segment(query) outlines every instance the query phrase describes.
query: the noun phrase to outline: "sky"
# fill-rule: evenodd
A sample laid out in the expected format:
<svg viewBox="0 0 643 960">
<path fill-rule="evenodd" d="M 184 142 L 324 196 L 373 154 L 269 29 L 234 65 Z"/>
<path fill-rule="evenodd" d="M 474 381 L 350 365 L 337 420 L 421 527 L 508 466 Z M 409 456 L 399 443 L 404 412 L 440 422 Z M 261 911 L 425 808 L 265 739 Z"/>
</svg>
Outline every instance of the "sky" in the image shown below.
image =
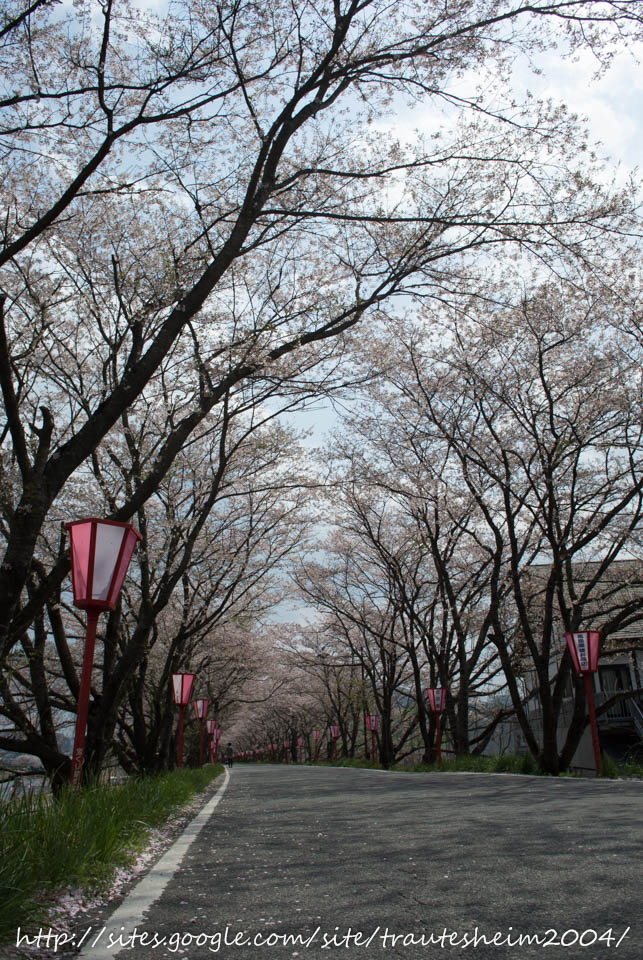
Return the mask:
<svg viewBox="0 0 643 960">
<path fill-rule="evenodd" d="M 586 49 L 572 59 L 554 51 L 542 54 L 535 65 L 541 72 L 536 76 L 525 59 L 517 61 L 511 77 L 511 94 L 521 102 L 529 91 L 536 98 L 549 98 L 562 102 L 588 126 L 590 143 L 600 143 L 598 153 L 613 170 L 620 167 L 620 178 L 623 182 L 640 163 L 643 146 L 643 43 L 628 49 L 622 49 L 601 76 L 595 77 L 599 64 L 592 53 Z M 412 140 L 417 129 L 431 131 L 439 121 L 439 113 L 434 100 L 411 110 L 401 109 L 385 118 L 378 126 L 404 140 Z M 471 91 L 481 77 L 469 73 L 448 89 L 463 96 Z"/>
<path fill-rule="evenodd" d="M 610 158 L 613 166 L 620 165 L 623 172 L 634 170 L 640 163 L 643 144 L 643 45 L 639 45 L 633 52 L 623 51 L 604 75 L 596 80 L 591 79 L 597 63 L 587 51 L 575 62 L 550 55 L 544 60 L 544 75 L 541 79 L 543 92 L 564 101 L 576 113 L 587 116 L 591 136 L 602 143 L 602 155 Z M 638 56 L 640 63 L 635 62 L 634 53 Z"/>
</svg>

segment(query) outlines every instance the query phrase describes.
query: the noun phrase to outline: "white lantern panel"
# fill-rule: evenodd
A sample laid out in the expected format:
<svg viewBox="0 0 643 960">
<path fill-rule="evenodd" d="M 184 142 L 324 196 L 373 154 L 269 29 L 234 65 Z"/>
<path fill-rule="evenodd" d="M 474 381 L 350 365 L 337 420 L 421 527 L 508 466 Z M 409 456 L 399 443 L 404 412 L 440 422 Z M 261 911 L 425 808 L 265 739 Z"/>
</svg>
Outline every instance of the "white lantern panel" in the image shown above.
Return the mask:
<svg viewBox="0 0 643 960">
<path fill-rule="evenodd" d="M 589 660 L 588 637 L 586 632 L 578 632 L 574 634 L 574 639 L 579 662 L 580 670 L 585 671 L 589 670 L 590 665 Z"/>
<path fill-rule="evenodd" d="M 96 542 L 92 591 L 92 599 L 106 601 L 116 567 L 123 538 L 126 531 L 124 527 L 111 524 L 99 524 L 96 529 Z"/>
</svg>

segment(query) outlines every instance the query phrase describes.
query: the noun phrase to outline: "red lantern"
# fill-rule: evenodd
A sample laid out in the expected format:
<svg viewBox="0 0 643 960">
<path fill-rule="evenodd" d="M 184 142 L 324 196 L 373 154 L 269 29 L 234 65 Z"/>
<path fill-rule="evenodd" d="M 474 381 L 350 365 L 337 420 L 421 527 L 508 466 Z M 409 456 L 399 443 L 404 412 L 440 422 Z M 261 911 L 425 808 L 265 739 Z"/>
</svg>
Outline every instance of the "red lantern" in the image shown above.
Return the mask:
<svg viewBox="0 0 643 960">
<path fill-rule="evenodd" d="M 378 726 L 379 716 L 377 715 L 367 715 L 367 724 L 368 728 L 371 732 L 371 762 L 375 764 L 375 732 Z"/>
<path fill-rule="evenodd" d="M 587 631 L 585 632 L 566 633 L 566 637 L 576 672 L 580 674 L 593 673 L 597 671 L 601 635 L 601 631 Z"/>
<path fill-rule="evenodd" d="M 203 767 L 203 722 L 206 716 L 209 703 L 209 700 L 201 698 L 194 701 L 193 705 L 196 717 L 199 721 L 200 762 L 200 767 Z"/>
<path fill-rule="evenodd" d="M 438 714 L 444 710 L 446 706 L 446 688 L 431 688 L 426 691 L 431 711 Z"/>
<path fill-rule="evenodd" d="M 193 701 L 193 705 L 195 713 L 196 718 L 200 720 L 204 720 L 206 716 L 209 703 L 209 700 L 201 698 Z"/>
<path fill-rule="evenodd" d="M 70 522 L 65 525 L 70 534 L 71 544 L 71 562 L 74 603 L 78 608 L 98 611 L 115 608 L 134 549 L 141 536 L 130 523 L 88 518 L 84 520 Z"/>
<path fill-rule="evenodd" d="M 189 703 L 193 682 L 196 675 L 189 673 L 171 674 L 174 702 L 175 705 L 184 707 Z"/>
<path fill-rule="evenodd" d="M 72 582 L 75 606 L 88 611 L 88 617 L 77 708 L 77 717 L 70 778 L 71 785 L 77 786 L 81 781 L 83 763 L 89 700 L 98 616 L 102 610 L 114 610 L 116 605 L 133 552 L 141 536 L 130 523 L 88 518 L 83 520 L 67 523 L 66 528 L 70 533 Z"/>
<path fill-rule="evenodd" d="M 177 755 L 177 766 L 182 769 L 183 761 L 183 714 L 185 706 L 189 703 L 193 683 L 196 674 L 181 673 L 171 675 L 174 700 L 175 705 L 179 706 L 179 725 Z"/>
<path fill-rule="evenodd" d="M 601 637 L 601 631 L 591 630 L 590 631 L 566 633 L 566 638 L 574 666 L 577 673 L 583 676 L 589 716 L 596 772 L 597 777 L 602 775 L 602 760 L 595 709 L 592 674 L 598 670 L 598 660 Z"/>
<path fill-rule="evenodd" d="M 426 691 L 431 711 L 435 714 L 436 722 L 436 738 L 438 761 L 439 765 L 442 766 L 441 729 L 441 713 L 446 707 L 446 688 L 430 688 Z"/>
</svg>

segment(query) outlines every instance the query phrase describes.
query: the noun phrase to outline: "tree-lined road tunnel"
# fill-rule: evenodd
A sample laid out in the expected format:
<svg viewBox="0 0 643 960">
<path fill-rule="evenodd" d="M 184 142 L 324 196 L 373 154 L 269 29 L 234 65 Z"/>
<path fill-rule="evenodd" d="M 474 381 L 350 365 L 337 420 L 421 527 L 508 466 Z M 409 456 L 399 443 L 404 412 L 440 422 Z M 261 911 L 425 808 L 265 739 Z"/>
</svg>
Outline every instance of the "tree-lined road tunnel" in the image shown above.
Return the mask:
<svg viewBox="0 0 643 960">
<path fill-rule="evenodd" d="M 643 954 L 641 935 L 641 783 L 464 774 L 407 774 L 337 768 L 236 765 L 229 781 L 173 875 L 166 869 L 155 895 L 157 899 L 132 927 L 122 909 L 94 925 L 83 946 L 82 959 L 129 955 L 144 960 L 197 960 L 213 956 L 242 960 L 333 957 L 402 958 L 473 956 L 477 958 L 544 957 L 640 959 Z M 118 934 L 128 946 L 117 953 Z"/>
</svg>

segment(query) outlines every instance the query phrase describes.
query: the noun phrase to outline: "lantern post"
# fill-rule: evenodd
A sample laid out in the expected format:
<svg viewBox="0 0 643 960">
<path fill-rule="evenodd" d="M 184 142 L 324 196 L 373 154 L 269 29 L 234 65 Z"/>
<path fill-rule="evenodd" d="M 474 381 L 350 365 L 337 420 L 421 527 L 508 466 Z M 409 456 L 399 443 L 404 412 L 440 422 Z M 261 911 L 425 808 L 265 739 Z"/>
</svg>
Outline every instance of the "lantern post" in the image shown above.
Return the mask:
<svg viewBox="0 0 643 960">
<path fill-rule="evenodd" d="M 371 762 L 375 764 L 375 733 L 378 727 L 379 715 L 367 715 L 367 724 L 368 728 L 371 732 Z"/>
<path fill-rule="evenodd" d="M 74 605 L 87 611 L 87 624 L 80 684 L 77 705 L 77 713 L 70 779 L 71 786 L 79 786 L 82 778 L 90 691 L 98 617 L 101 611 L 115 609 L 133 552 L 141 536 L 130 523 L 89 518 L 65 524 L 71 539 L 71 564 Z"/>
<path fill-rule="evenodd" d="M 203 733 L 204 721 L 208 710 L 209 700 L 201 698 L 194 701 L 193 705 L 196 717 L 199 721 L 199 737 L 200 749 L 199 753 L 200 759 L 200 769 L 203 765 Z"/>
<path fill-rule="evenodd" d="M 438 761 L 440 768 L 442 765 L 441 732 L 441 712 L 445 709 L 446 703 L 446 688 L 430 688 L 426 691 L 429 702 L 430 709 L 434 713 L 436 721 L 436 737 Z"/>
<path fill-rule="evenodd" d="M 189 702 L 195 674 L 181 673 L 177 674 L 172 674 L 172 684 L 173 688 L 174 704 L 179 707 L 179 723 L 178 736 L 177 759 L 177 766 L 182 769 L 183 763 L 183 720 L 184 708 Z"/>
<path fill-rule="evenodd" d="M 603 776 L 602 760 L 595 709 L 595 705 L 593 685 L 593 674 L 598 670 L 598 657 L 602 632 L 595 630 L 580 632 L 570 632 L 565 635 L 574 666 L 578 674 L 583 676 L 589 716 L 595 764 L 596 777 Z"/>
</svg>

